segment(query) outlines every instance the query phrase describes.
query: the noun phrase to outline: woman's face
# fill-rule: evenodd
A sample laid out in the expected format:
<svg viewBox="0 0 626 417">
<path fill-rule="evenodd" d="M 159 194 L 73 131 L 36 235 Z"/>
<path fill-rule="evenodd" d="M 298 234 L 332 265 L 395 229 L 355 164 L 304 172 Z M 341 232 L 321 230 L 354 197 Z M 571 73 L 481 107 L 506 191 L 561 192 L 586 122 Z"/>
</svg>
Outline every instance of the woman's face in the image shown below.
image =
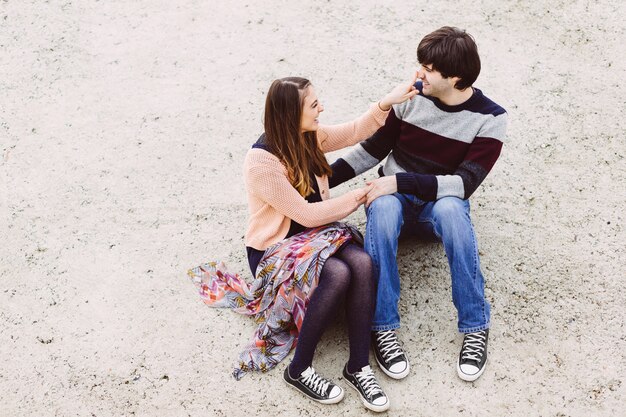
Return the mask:
<svg viewBox="0 0 626 417">
<path fill-rule="evenodd" d="M 316 93 L 312 86 L 310 86 L 302 93 L 305 95 L 303 103 L 302 115 L 300 124 L 302 132 L 317 131 L 319 124 L 318 116 L 324 109 L 323 105 L 318 100 Z"/>
</svg>

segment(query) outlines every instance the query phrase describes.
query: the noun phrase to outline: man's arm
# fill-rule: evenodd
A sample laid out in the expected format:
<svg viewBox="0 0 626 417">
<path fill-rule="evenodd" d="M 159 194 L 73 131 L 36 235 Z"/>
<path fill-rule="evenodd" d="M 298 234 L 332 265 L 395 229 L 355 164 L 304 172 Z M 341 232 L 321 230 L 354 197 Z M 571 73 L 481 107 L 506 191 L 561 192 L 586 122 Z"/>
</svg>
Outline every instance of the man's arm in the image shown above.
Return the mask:
<svg viewBox="0 0 626 417">
<path fill-rule="evenodd" d="M 333 172 L 329 178 L 329 187 L 332 188 L 357 176 L 375 166 L 387 156 L 393 148 L 399 136 L 400 126 L 400 121 L 392 108 L 383 126 L 369 138 L 354 147 L 348 154 L 334 162 L 331 166 Z"/>
<path fill-rule="evenodd" d="M 415 195 L 424 201 L 435 201 L 443 197 L 452 196 L 467 200 L 483 181 L 494 165 L 500 154 L 506 130 L 506 113 L 502 113 L 489 120 L 479 131 L 477 136 L 472 142 L 463 160 L 454 173 L 450 175 L 434 175 L 411 173 L 395 173 L 395 182 L 387 177 L 380 178 L 372 182 L 374 186 L 368 194 L 367 206 L 376 198 L 386 194 L 397 192 Z"/>
</svg>

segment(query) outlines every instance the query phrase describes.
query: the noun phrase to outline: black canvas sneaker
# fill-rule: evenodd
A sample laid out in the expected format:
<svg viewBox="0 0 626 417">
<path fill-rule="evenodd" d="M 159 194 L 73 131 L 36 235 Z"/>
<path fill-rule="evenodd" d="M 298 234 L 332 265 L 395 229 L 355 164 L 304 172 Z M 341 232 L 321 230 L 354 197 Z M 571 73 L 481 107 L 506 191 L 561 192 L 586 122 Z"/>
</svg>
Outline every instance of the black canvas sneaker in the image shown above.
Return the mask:
<svg viewBox="0 0 626 417">
<path fill-rule="evenodd" d="M 372 332 L 372 342 L 374 349 L 376 360 L 379 365 L 385 374 L 394 379 L 400 379 L 404 378 L 409 374 L 410 368 L 409 362 L 398 341 L 396 334 L 394 330 L 378 331 Z"/>
<path fill-rule="evenodd" d="M 379 412 L 386 411 L 389 407 L 389 400 L 380 386 L 369 365 L 364 367 L 360 371 L 350 374 L 347 369 L 347 363 L 343 371 L 343 376 L 358 393 L 364 406 L 372 411 Z"/>
<path fill-rule="evenodd" d="M 489 330 L 465 334 L 457 366 L 457 371 L 460 378 L 466 381 L 474 381 L 480 377 L 484 371 L 487 358 L 487 346 Z"/>
<path fill-rule="evenodd" d="M 284 372 L 284 379 L 289 386 L 298 390 L 308 397 L 322 404 L 332 404 L 340 402 L 344 396 L 344 392 L 342 388 L 325 379 L 315 372 L 314 368 L 309 367 L 303 371 L 297 379 L 291 378 L 288 365 Z"/>
</svg>

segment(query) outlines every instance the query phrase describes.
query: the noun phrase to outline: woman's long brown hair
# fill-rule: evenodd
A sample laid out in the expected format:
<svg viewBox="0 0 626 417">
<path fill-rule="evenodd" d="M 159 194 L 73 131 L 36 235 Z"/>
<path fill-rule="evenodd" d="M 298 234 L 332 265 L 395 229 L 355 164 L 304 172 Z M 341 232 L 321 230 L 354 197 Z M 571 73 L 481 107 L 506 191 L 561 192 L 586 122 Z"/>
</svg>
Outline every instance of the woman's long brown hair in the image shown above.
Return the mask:
<svg viewBox="0 0 626 417">
<path fill-rule="evenodd" d="M 301 133 L 301 117 L 306 88 L 311 85 L 309 80 L 298 77 L 288 77 L 276 80 L 271 85 L 266 98 L 264 121 L 264 125 L 267 144 L 272 152 L 277 156 L 286 167 L 289 181 L 304 198 L 314 191 L 311 182 L 312 173 L 319 176 L 329 175 L 333 172 L 318 144 L 316 131 Z"/>
</svg>

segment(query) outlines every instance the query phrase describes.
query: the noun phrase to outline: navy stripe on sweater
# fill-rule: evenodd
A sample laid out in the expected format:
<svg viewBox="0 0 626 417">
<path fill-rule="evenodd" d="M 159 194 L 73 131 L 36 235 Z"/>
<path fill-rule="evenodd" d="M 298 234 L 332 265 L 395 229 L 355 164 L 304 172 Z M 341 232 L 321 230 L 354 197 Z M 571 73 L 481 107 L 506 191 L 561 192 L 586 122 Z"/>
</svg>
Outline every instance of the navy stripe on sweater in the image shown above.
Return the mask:
<svg viewBox="0 0 626 417">
<path fill-rule="evenodd" d="M 333 188 L 355 177 L 356 175 L 355 170 L 344 160 L 340 158 L 331 165 L 332 173 L 329 179 L 329 188 Z"/>
</svg>

